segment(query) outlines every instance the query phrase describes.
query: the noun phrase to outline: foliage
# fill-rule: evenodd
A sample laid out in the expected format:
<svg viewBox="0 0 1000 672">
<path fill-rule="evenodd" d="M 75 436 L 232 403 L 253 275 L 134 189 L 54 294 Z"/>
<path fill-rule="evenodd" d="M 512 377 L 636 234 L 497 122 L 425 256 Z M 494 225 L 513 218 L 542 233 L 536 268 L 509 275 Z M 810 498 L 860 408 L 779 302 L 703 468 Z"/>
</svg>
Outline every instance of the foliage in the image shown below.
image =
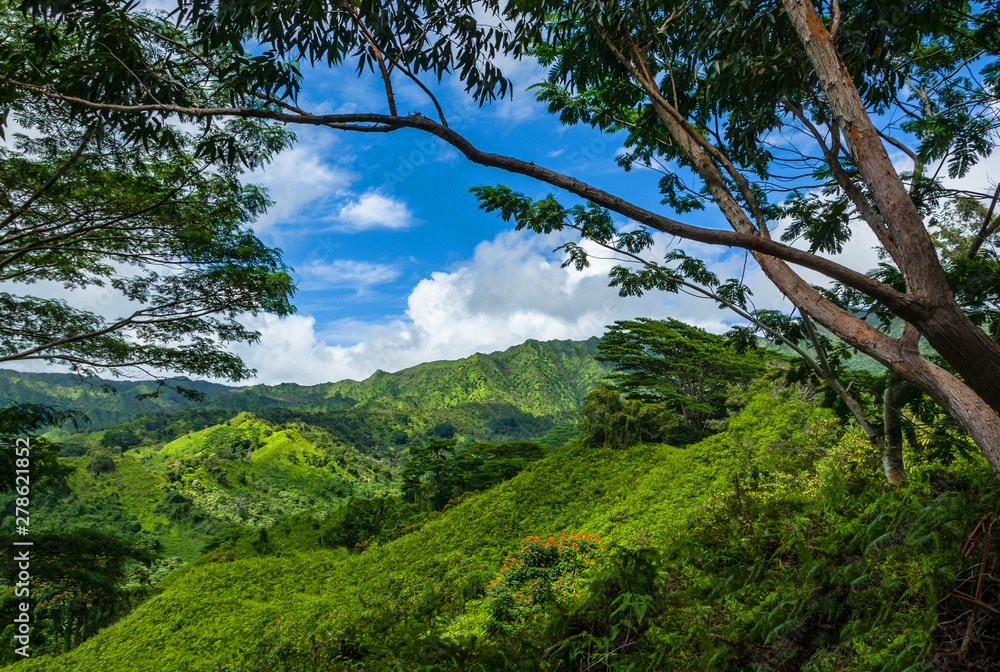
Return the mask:
<svg viewBox="0 0 1000 672">
<path fill-rule="evenodd" d="M 684 422 L 695 431 L 705 431 L 708 421 L 725 417 L 725 400 L 731 386 L 745 387 L 764 372 L 765 364 L 761 353 L 739 353 L 724 338 L 674 320 L 656 320 L 640 318 L 636 320 L 619 320 L 609 327 L 598 347 L 598 360 L 612 363 L 616 370 L 609 377 L 628 399 L 663 404 L 683 417 Z"/>
<path fill-rule="evenodd" d="M 70 670 L 106 669 L 111 665 L 123 670 L 211 669 L 231 664 L 261 656 L 259 670 L 280 669 L 282 655 L 304 669 L 323 669 L 319 660 L 306 667 L 310 652 L 351 655 L 350 667 L 419 666 L 425 654 L 436 660 L 480 660 L 487 669 L 505 659 L 530 668 L 539 657 L 531 636 L 520 638 L 517 651 L 499 650 L 483 641 L 488 613 L 484 591 L 516 539 L 531 535 L 549 537 L 584 529 L 601 538 L 606 546 L 661 546 L 675 524 L 683 527 L 686 513 L 695 509 L 742 464 L 742 451 L 717 437 L 713 442 L 682 448 L 646 444 L 619 450 L 567 445 L 526 466 L 517 476 L 429 518 L 417 528 L 354 555 L 343 548 L 323 550 L 307 532 L 325 526 L 321 513 L 300 514 L 295 525 L 267 527 L 268 554 L 239 550 L 256 541 L 252 532 L 231 549 L 222 544 L 208 553 L 223 558 L 233 549 L 233 562 L 198 562 L 180 570 L 161 584 L 162 594 L 141 606 L 117 626 L 106 629 L 59 661 L 35 660 L 18 665 L 26 669 L 56 664 Z M 592 604 L 606 626 L 634 620 L 633 610 L 609 616 L 622 602 L 610 607 L 620 594 L 641 592 L 608 584 Z M 740 431 L 755 434 L 767 430 L 748 421 Z M 791 400 L 775 400 L 775 414 Z M 593 637 L 606 637 L 606 632 L 595 625 Z M 566 636 L 585 636 L 577 628 Z M 816 417 L 805 412 L 804 420 L 814 422 Z M 371 656 L 363 665 L 354 658 Z"/>
<path fill-rule="evenodd" d="M 411 458 L 399 475 L 403 494 L 416 504 L 418 498 L 429 505 L 432 510 L 441 510 L 449 501 L 456 500 L 466 493 L 485 490 L 514 476 L 532 462 L 542 457 L 546 451 L 541 444 L 530 442 L 511 442 L 498 444 L 474 443 L 457 446 L 457 439 L 430 438 L 424 446 L 410 446 Z"/>
<path fill-rule="evenodd" d="M 887 488 L 878 482 L 877 455 L 861 436 L 847 437 L 816 472 L 800 472 L 793 482 L 771 475 L 723 492 L 690 521 L 691 527 L 675 538 L 666 570 L 672 590 L 667 601 L 677 612 L 664 621 L 659 650 L 646 649 L 646 660 L 675 668 L 764 669 L 921 669 L 938 650 L 947 665 L 955 651 L 936 645 L 939 600 L 945 600 L 963 563 L 958 553 L 978 514 L 969 511 L 995 500 L 996 495 L 981 462 L 968 469 L 947 474 L 934 464 L 915 469 L 915 483 L 904 489 Z M 667 636 L 671 623 L 688 622 L 684 634 Z"/>
<path fill-rule="evenodd" d="M 68 471 L 55 459 L 60 449 L 47 439 L 35 435 L 48 425 L 75 422 L 86 417 L 79 413 L 23 401 L 8 404 L 0 409 L 0 477 L 2 481 L 2 493 L 7 496 L 14 492 L 19 469 L 24 471 L 30 463 L 29 483 L 33 488 L 42 489 L 49 483 L 59 484 L 65 480 Z"/>
<path fill-rule="evenodd" d="M 589 446 L 621 449 L 638 443 L 666 441 L 676 435 L 672 430 L 680 424 L 679 418 L 664 404 L 648 404 L 636 399 L 625 401 L 617 390 L 599 383 L 586 397 L 580 411 L 578 427 L 582 442 Z"/>
<path fill-rule="evenodd" d="M 149 554 L 117 539 L 91 530 L 76 529 L 55 534 L 32 534 L 30 547 L 31 645 L 32 656 L 64 652 L 76 646 L 99 629 L 115 621 L 125 614 L 142 598 L 146 585 L 128 588 L 124 585 L 127 567 L 137 561 L 148 565 L 152 559 Z M 23 597 L 16 596 L 14 587 L 4 586 L 0 610 L 7 622 L 11 622 Z M 17 576 L 16 563 L 11 559 L 5 559 L 1 566 L 6 577 Z M 0 656 L 1 663 L 10 663 L 19 659 L 10 646 Z M 13 637 L 13 626 L 6 626 L 5 639 Z M 9 546 L 14 539 L 6 537 L 1 540 Z"/>
<path fill-rule="evenodd" d="M 203 140 L 174 128 L 155 144 L 138 145 L 102 120 L 79 120 L 58 104 L 25 97 L 5 101 L 4 122 L 12 108 L 17 123 L 29 133 L 13 133 L 7 146 L 0 148 L 0 213 L 5 231 L 0 240 L 4 255 L 0 279 L 27 285 L 48 280 L 70 289 L 98 289 L 136 304 L 130 315 L 106 316 L 79 309 L 64 301 L 21 293 L 2 292 L 0 300 L 2 346 L 0 361 L 39 360 L 66 365 L 73 372 L 89 376 L 101 369 L 115 375 L 152 375 L 159 369 L 237 380 L 252 374 L 225 344 L 256 341 L 260 336 L 242 326 L 236 316 L 264 312 L 287 316 L 294 287 L 278 250 L 263 245 L 248 227 L 270 204 L 263 190 L 240 183 L 242 170 L 258 167 L 291 142 L 290 134 L 253 122 L 238 122 L 216 132 L 234 143 L 246 160 L 242 164 L 219 156 L 205 157 L 200 149 Z M 4 51 L 25 49 L 27 45 L 11 35 L 13 17 L 7 7 L 0 18 L 6 33 Z M 152 396 L 171 384 L 178 393 L 198 396 L 198 391 L 162 377 Z"/>
<path fill-rule="evenodd" d="M 551 602 L 569 603 L 585 591 L 590 567 L 598 562 L 606 551 L 601 538 L 586 534 L 562 534 L 558 538 L 551 536 L 545 539 L 532 535 L 521 540 L 523 545 L 514 557 L 507 557 L 499 575 L 486 588 L 486 597 L 491 601 L 487 634 L 494 637 L 516 636 L 529 624 L 533 617 L 543 613 Z"/>
<path fill-rule="evenodd" d="M 105 432 L 100 441 L 101 446 L 110 448 L 116 447 L 124 451 L 139 445 L 140 441 L 139 437 L 134 430 L 127 426 L 120 426 L 111 428 Z"/>
<path fill-rule="evenodd" d="M 568 422 L 553 426 L 538 442 L 551 448 L 556 448 L 577 438 L 579 434 L 577 423 L 573 422 Z"/>
<path fill-rule="evenodd" d="M 548 451 L 528 442 L 494 445 L 437 438 L 426 445 L 420 490 L 433 497 L 435 476 L 448 488 L 499 481 L 429 513 L 391 493 L 320 502 L 276 519 L 287 488 L 305 488 L 317 469 L 339 473 L 328 444 L 311 440 L 323 432 L 298 423 L 274 427 L 249 414 L 183 436 L 166 446 L 142 446 L 122 455 L 102 448 L 68 461 L 81 467 L 68 481 L 79 499 L 108 509 L 50 510 L 54 524 L 74 518 L 89 526 L 97 516 L 121 515 L 120 530 L 138 545 L 151 541 L 139 531 L 174 511 L 178 528 L 203 532 L 220 523 L 227 506 L 211 492 L 249 493 L 237 476 L 260 477 L 275 516 L 248 519 L 216 534 L 199 558 L 162 580 L 158 595 L 66 654 L 17 662 L 13 670 L 121 671 L 226 670 L 233 672 L 411 669 L 457 670 L 676 669 L 761 670 L 917 670 L 940 652 L 939 665 L 955 665 L 968 621 L 968 604 L 952 591 L 975 592 L 983 537 L 966 558 L 961 548 L 977 522 L 1000 501 L 1000 492 L 981 457 L 956 455 L 943 465 L 926 450 L 910 449 L 911 481 L 891 488 L 880 478 L 877 451 L 858 433 L 847 433 L 809 389 L 761 380 L 726 401 L 734 411 L 711 438 L 683 447 L 646 443 L 616 448 L 572 442 Z M 995 659 L 989 610 L 979 609 L 965 654 L 986 670 Z M 91 479 L 86 469 L 105 454 L 116 470 Z M 994 558 L 982 577 L 987 601 L 996 591 Z M 247 456 L 232 450 L 251 438 L 262 443 Z M 209 469 L 222 469 L 230 485 L 221 486 Z M 131 570 L 127 585 L 143 586 L 142 574 Z M 180 480 L 166 482 L 177 464 Z M 194 524 L 194 515 L 216 515 Z"/>
<path fill-rule="evenodd" d="M 352 495 L 367 496 L 386 493 L 387 485 L 377 483 L 369 461 L 349 448 L 337 445 L 326 435 L 311 441 L 296 429 L 271 426 L 245 413 L 225 423 L 185 435 L 165 445 L 143 445 L 120 455 L 117 450 L 100 447 L 96 441 L 83 455 L 58 460 L 62 467 L 75 469 L 63 486 L 31 503 L 41 529 L 54 531 L 67 526 L 83 526 L 115 536 L 136 545 L 190 561 L 199 554 L 206 536 L 235 525 L 245 526 L 251 532 L 308 509 L 339 503 Z M 2 497 L 5 517 L 13 514 L 10 497 Z M 4 517 L 5 524 L 13 525 L 13 518 Z"/>
</svg>

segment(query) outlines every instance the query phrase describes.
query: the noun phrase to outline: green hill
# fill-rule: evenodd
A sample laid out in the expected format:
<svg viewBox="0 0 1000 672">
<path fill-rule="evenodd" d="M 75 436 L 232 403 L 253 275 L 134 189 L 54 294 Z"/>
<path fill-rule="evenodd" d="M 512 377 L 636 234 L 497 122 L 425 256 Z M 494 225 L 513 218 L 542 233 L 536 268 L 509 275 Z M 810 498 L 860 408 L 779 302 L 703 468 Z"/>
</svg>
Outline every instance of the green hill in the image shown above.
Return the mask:
<svg viewBox="0 0 1000 672">
<path fill-rule="evenodd" d="M 263 624 L 270 624 L 282 617 L 308 623 L 346 609 L 349 620 L 361 618 L 381 600 L 417 600 L 421 594 L 466 590 L 477 591 L 473 584 L 492 573 L 525 535 L 583 532 L 606 536 L 610 542 L 626 543 L 646 535 L 662 536 L 669 521 L 701 502 L 721 469 L 704 447 L 676 449 L 665 446 L 640 446 L 623 453 L 568 447 L 553 453 L 512 480 L 467 501 L 402 538 L 356 555 L 345 550 L 304 552 L 282 557 L 236 558 L 233 562 L 199 564 L 170 578 L 162 594 L 153 598 L 131 615 L 71 653 L 51 662 L 38 661 L 11 669 L 109 670 L 217 670 L 219 665 L 234 664 L 257 645 Z"/>
<path fill-rule="evenodd" d="M 305 509 L 330 505 L 352 495 L 384 493 L 389 486 L 379 482 L 378 465 L 318 429 L 274 426 L 244 412 L 222 424 L 182 436 L 166 444 L 140 447 L 121 454 L 117 449 L 95 446 L 82 456 L 61 459 L 64 465 L 73 469 L 66 486 L 36 500 L 35 507 L 38 531 L 83 528 L 109 533 L 157 551 L 165 557 L 194 558 L 203 546 L 205 538 L 228 526 L 262 527 Z"/>
<path fill-rule="evenodd" d="M 404 399 L 418 399 L 427 406 L 445 408 L 472 402 L 494 402 L 506 404 L 533 415 L 551 415 L 575 409 L 597 381 L 607 373 L 607 367 L 593 359 L 599 339 L 595 338 L 583 342 L 530 340 L 521 345 L 487 355 L 477 354 L 462 360 L 425 363 L 396 373 L 377 372 L 363 382 L 345 381 L 328 386 L 328 395 L 338 393 L 360 400 L 385 398 Z"/>
<path fill-rule="evenodd" d="M 397 408 L 452 408 L 469 404 L 498 405 L 534 416 L 561 416 L 575 410 L 585 395 L 608 369 L 593 359 L 598 338 L 582 341 L 529 341 L 501 352 L 474 355 L 465 359 L 427 363 L 393 373 L 377 372 L 364 381 L 345 381 L 309 386 L 287 383 L 275 386 L 257 385 L 237 387 L 180 379 L 176 382 L 207 395 L 203 406 L 168 391 L 156 399 L 138 400 L 136 395 L 155 391 L 148 383 L 129 381 L 81 380 L 68 374 L 21 373 L 0 369 L 0 400 L 27 401 L 82 411 L 90 417 L 92 431 L 123 423 L 143 413 L 166 413 L 186 409 L 258 412 L 276 407 L 287 411 L 324 413 L 346 409 L 358 403 L 391 400 Z M 107 384 L 118 389 L 117 395 L 103 390 Z M 59 433 L 53 438 L 62 438 L 66 433 Z"/>
<path fill-rule="evenodd" d="M 118 671 L 228 670 L 234 672 L 412 669 L 459 670 L 542 669 L 750 669 L 764 659 L 769 669 L 907 669 L 930 656 L 935 608 L 960 575 L 962 541 L 982 512 L 998 501 L 996 482 L 980 460 L 943 467 L 914 460 L 912 485 L 902 490 L 883 486 L 876 455 L 851 433 L 841 440 L 832 414 L 803 400 L 794 390 L 759 390 L 724 432 L 687 448 L 645 444 L 620 451 L 564 445 L 508 481 L 461 503 L 393 541 L 351 554 L 346 549 L 272 552 L 250 557 L 205 558 L 175 573 L 162 584 L 163 592 L 66 655 L 17 663 L 11 670 Z M 272 543 L 283 528 L 269 528 Z"/>
</svg>

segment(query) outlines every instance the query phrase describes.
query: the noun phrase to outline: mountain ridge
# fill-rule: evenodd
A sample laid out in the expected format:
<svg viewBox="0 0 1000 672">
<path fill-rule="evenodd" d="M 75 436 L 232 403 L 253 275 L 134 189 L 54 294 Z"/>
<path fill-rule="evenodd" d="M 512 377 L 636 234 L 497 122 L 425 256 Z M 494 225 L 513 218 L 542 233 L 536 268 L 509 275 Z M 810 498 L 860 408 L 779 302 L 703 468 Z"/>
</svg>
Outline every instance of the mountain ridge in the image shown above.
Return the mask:
<svg viewBox="0 0 1000 672">
<path fill-rule="evenodd" d="M 158 397 L 139 402 L 136 395 L 156 391 L 154 381 L 134 381 L 83 379 L 89 388 L 81 386 L 79 376 L 63 373 L 24 373 L 0 368 L 0 400 L 30 402 L 81 411 L 89 416 L 92 430 L 109 427 L 145 413 L 204 408 L 232 408 L 238 411 L 253 411 L 277 406 L 296 411 L 335 411 L 368 401 L 391 399 L 398 405 L 408 398 L 419 399 L 421 407 L 452 408 L 468 403 L 499 402 L 533 415 L 556 415 L 574 410 L 591 387 L 606 374 L 607 366 L 593 359 L 599 339 L 594 337 L 585 341 L 556 340 L 540 341 L 532 339 L 501 351 L 474 354 L 467 358 L 426 362 L 392 373 L 379 370 L 362 381 L 346 380 L 307 386 L 293 383 L 233 387 L 212 382 L 177 378 L 169 379 L 206 394 L 205 403 L 192 402 L 171 391 L 162 391 Z M 103 386 L 116 387 L 117 395 L 103 391 Z"/>
</svg>

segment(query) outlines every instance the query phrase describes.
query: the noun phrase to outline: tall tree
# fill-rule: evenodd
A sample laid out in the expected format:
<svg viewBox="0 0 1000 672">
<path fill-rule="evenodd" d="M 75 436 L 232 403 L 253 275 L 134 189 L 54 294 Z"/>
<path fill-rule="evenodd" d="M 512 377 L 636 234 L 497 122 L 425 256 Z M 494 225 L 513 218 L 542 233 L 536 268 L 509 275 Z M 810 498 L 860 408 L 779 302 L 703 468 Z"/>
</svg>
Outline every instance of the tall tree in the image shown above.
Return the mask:
<svg viewBox="0 0 1000 672">
<path fill-rule="evenodd" d="M 993 148 L 997 127 L 995 90 L 1000 74 L 996 58 L 1000 34 L 997 0 L 974 6 L 956 0 L 830 3 L 764 0 L 748 3 L 647 0 L 623 2 L 395 2 L 225 3 L 179 0 L 176 21 L 192 31 L 179 40 L 125 3 L 86 0 L 67 6 L 28 1 L 22 6 L 33 12 L 33 40 L 18 51 L 0 54 L 0 100 L 29 93 L 70 105 L 77 113 L 103 115 L 141 135 L 167 114 L 191 120 L 233 115 L 375 134 L 414 129 L 436 135 L 474 162 L 532 177 L 587 200 L 594 207 L 571 210 L 548 198 L 541 205 L 518 195 L 484 194 L 484 205 L 541 232 L 573 222 L 594 236 L 618 237 L 603 208 L 682 239 L 748 249 L 767 277 L 806 315 L 925 392 L 960 421 L 1000 475 L 1000 350 L 956 298 L 924 221 L 948 192 L 937 177 L 941 171 L 960 179 Z M 522 57 L 530 51 L 550 67 L 550 78 L 538 92 L 565 123 L 585 123 L 606 132 L 625 132 L 630 149 L 622 164 L 660 162 L 669 167 L 660 185 L 665 201 L 678 215 L 714 202 L 732 231 L 694 225 L 646 208 L 528 160 L 491 153 L 477 147 L 448 123 L 443 107 L 419 78 L 457 76 L 481 103 L 510 89 L 495 63 L 497 56 Z M 387 109 L 318 116 L 296 106 L 300 60 L 337 64 L 357 58 L 360 73 L 371 72 L 384 83 Z M 876 302 L 907 325 L 899 338 L 871 325 L 836 298 L 810 284 L 795 267 L 819 272 L 870 304 Z M 864 275 L 830 258 L 860 225 L 875 234 L 893 274 Z M 392 83 L 400 79 L 416 81 L 428 95 L 428 114 L 399 114 Z M 52 26 L 63 23 L 73 29 L 73 49 L 51 44 Z M 899 175 L 886 148 L 894 147 L 914 158 L 914 170 Z M 915 344 L 924 336 L 955 373 L 921 355 Z M 776 241 L 772 235 L 782 215 L 792 218 L 791 237 Z M 226 95 L 226 105 L 204 105 L 197 92 L 207 89 Z M 985 202 L 992 194 L 976 184 L 961 189 Z M 244 38 L 264 47 L 250 54 L 241 46 Z M 781 208 L 770 199 L 797 189 Z M 829 192 L 826 198 L 807 187 L 817 184 Z M 806 248 L 789 244 L 802 235 Z"/>
<path fill-rule="evenodd" d="M 682 416 L 688 426 L 697 431 L 705 431 L 708 420 L 725 418 L 725 403 L 730 386 L 745 386 L 765 372 L 764 362 L 760 352 L 740 353 L 733 349 L 724 337 L 712 334 L 672 319 L 662 320 L 640 319 L 616 321 L 606 332 L 598 346 L 598 360 L 613 363 L 615 371 L 610 377 L 628 398 L 653 403 L 662 403 Z"/>
<path fill-rule="evenodd" d="M 241 381 L 254 373 L 227 347 L 234 342 L 253 342 L 260 336 L 242 325 L 242 316 L 261 312 L 289 314 L 294 286 L 280 253 L 257 240 L 249 226 L 270 204 L 263 189 L 240 182 L 243 171 L 260 165 L 293 140 L 287 131 L 252 120 L 234 119 L 197 134 L 178 126 L 163 126 L 158 133 L 140 138 L 131 130 L 99 116 L 79 117 L 65 104 L 22 94 L 5 98 L 0 153 L 0 363 L 42 361 L 61 365 L 82 376 L 99 373 L 152 378 L 184 395 L 197 399 L 200 394 L 166 378 L 179 372 Z M 14 401 L 0 410 L 0 434 L 13 441 L 54 423 L 86 419 L 84 415 Z M 16 62 L 22 46 L 36 36 L 4 5 L 0 14 L 3 47 Z M 59 450 L 38 437 L 32 440 L 34 481 L 62 474 L 53 457 Z M 12 447 L 1 456 L 3 482 L 13 484 Z M 52 34 L 76 49 L 69 34 L 60 30 Z M 84 295 L 97 310 L 80 308 Z"/>
<path fill-rule="evenodd" d="M 21 105 L 15 112 L 20 125 L 33 133 L 13 133 L 11 147 L 0 147 L 0 334 L 0 363 L 37 360 L 67 365 L 72 371 L 89 376 L 101 370 L 116 375 L 142 374 L 160 378 L 163 371 L 192 373 L 240 381 L 252 373 L 225 345 L 234 341 L 253 342 L 259 335 L 243 327 L 238 318 L 247 313 L 270 312 L 285 315 L 292 310 L 289 299 L 295 287 L 278 251 L 262 244 L 248 227 L 269 205 L 264 191 L 239 181 L 240 163 L 200 154 L 193 136 L 177 132 L 165 146 L 136 147 L 97 119 L 82 127 L 56 106 Z M 236 147 L 254 161 L 286 145 L 287 134 L 240 120 L 245 135 Z M 120 315 L 109 316 L 78 308 L 69 300 L 31 291 L 37 282 L 74 290 L 98 291 L 108 307 L 119 305 Z"/>
</svg>

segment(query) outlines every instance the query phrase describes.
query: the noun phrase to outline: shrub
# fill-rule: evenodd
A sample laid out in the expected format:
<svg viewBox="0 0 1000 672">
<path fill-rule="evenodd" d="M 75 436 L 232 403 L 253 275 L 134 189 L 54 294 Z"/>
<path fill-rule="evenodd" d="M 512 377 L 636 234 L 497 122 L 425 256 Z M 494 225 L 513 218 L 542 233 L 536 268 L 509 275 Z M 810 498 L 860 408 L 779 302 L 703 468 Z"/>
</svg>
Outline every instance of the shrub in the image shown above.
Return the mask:
<svg viewBox="0 0 1000 672">
<path fill-rule="evenodd" d="M 115 470 L 115 463 L 112 457 L 109 455 L 103 453 L 96 456 L 90 463 L 87 468 L 89 472 L 95 476 L 111 472 Z"/>
<path fill-rule="evenodd" d="M 562 534 L 557 538 L 553 536 L 546 538 L 531 535 L 521 540 L 523 545 L 515 557 L 507 557 L 498 575 L 487 587 L 486 595 L 490 603 L 490 620 L 488 631 L 491 636 L 513 635 L 554 602 L 566 603 L 580 596 L 585 591 L 587 576 L 592 566 L 598 563 L 605 550 L 601 537 L 585 534 Z"/>
</svg>

